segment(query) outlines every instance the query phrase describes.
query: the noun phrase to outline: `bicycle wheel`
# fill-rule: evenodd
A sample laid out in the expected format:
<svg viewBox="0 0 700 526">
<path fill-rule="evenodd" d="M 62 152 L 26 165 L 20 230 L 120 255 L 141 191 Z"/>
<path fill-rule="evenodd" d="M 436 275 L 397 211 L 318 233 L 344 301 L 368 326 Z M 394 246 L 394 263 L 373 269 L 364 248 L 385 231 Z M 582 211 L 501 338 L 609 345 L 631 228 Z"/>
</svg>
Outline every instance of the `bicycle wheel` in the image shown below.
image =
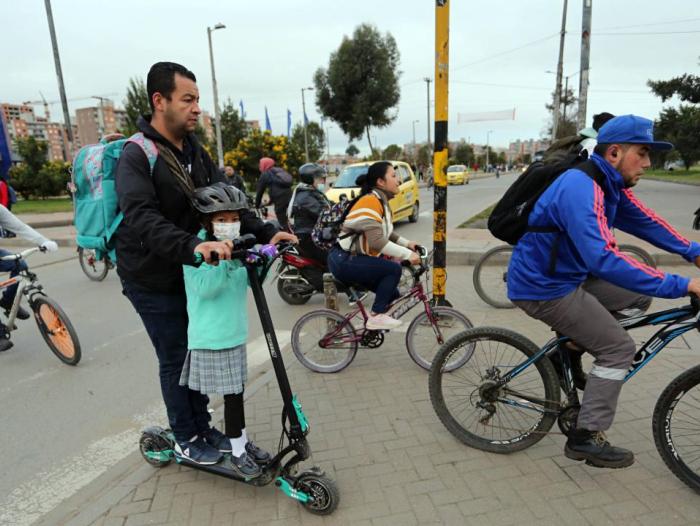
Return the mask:
<svg viewBox="0 0 700 526">
<path fill-rule="evenodd" d="M 349 365 L 355 357 L 358 346 L 355 330 L 350 321 L 335 311 L 327 309 L 321 309 L 307 313 L 301 317 L 295 324 L 292 330 L 291 343 L 294 354 L 304 366 L 313 371 L 323 373 L 332 373 L 340 371 Z"/>
<path fill-rule="evenodd" d="M 498 382 L 503 375 L 539 351 L 537 346 L 523 336 L 506 329 L 490 327 L 479 327 L 458 334 L 443 345 L 434 360 L 429 374 L 429 389 L 432 405 L 441 421 L 454 436 L 466 445 L 486 451 L 498 453 L 511 453 L 531 446 L 542 439 L 556 421 L 559 407 L 560 391 L 557 375 L 550 361 L 544 357 L 502 386 Z M 460 360 L 463 353 L 469 353 L 470 357 L 458 368 L 449 372 L 446 366 L 455 360 Z"/>
<path fill-rule="evenodd" d="M 627 244 L 620 244 L 618 247 L 621 253 L 625 253 L 633 257 L 642 263 L 655 269 L 657 266 L 655 259 L 646 251 L 638 246 Z"/>
<path fill-rule="evenodd" d="M 432 316 L 436 324 L 433 325 L 425 311 L 418 314 L 411 322 L 406 334 L 406 345 L 409 355 L 415 363 L 426 370 L 430 370 L 432 362 L 440 347 L 448 340 L 455 335 L 473 327 L 469 319 L 457 310 L 449 307 L 437 306 L 432 308 Z M 468 354 L 464 353 L 460 360 L 447 363 L 447 370 L 451 370 L 462 365 L 463 361 L 469 358 Z"/>
<path fill-rule="evenodd" d="M 40 333 L 51 350 L 63 363 L 70 365 L 77 365 L 81 358 L 81 349 L 77 334 L 66 314 L 55 301 L 46 296 L 38 296 L 33 299 L 31 305 Z"/>
<path fill-rule="evenodd" d="M 700 366 L 695 366 L 676 377 L 664 390 L 657 401 L 653 414 L 652 429 L 657 450 L 668 467 L 680 480 L 695 491 L 700 493 Z"/>
<path fill-rule="evenodd" d="M 513 249 L 511 246 L 503 245 L 494 248 L 483 254 L 474 267 L 473 276 L 474 287 L 478 295 L 487 303 L 497 308 L 513 308 L 516 306 L 507 298 L 507 271 Z"/>
<path fill-rule="evenodd" d="M 101 260 L 97 256 L 95 250 L 79 247 L 78 249 L 79 261 L 81 268 L 86 276 L 91 280 L 98 282 L 104 280 L 108 273 L 110 268 L 105 255 Z"/>
</svg>

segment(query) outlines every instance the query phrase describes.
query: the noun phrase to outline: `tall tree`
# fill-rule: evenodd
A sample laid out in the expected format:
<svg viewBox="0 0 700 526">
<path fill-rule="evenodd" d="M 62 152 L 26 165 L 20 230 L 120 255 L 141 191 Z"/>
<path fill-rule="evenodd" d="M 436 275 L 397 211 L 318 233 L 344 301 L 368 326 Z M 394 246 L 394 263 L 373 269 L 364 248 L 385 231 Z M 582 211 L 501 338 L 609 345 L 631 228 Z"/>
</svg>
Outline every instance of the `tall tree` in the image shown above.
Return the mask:
<svg viewBox="0 0 700 526">
<path fill-rule="evenodd" d="M 28 168 L 30 176 L 36 177 L 47 160 L 47 143 L 44 141 L 38 141 L 32 136 L 24 138 L 18 138 L 15 140 L 16 150 L 23 162 Z"/>
<path fill-rule="evenodd" d="M 345 152 L 348 156 L 353 157 L 354 157 L 361 152 L 360 151 L 357 147 L 357 146 L 351 143 L 352 144 L 349 144 Z"/>
<path fill-rule="evenodd" d="M 322 114 L 336 122 L 345 134 L 352 140 L 359 139 L 365 132 L 371 150 L 373 150 L 370 133 L 370 127 L 385 127 L 395 120 L 397 114 L 389 111 L 398 105 L 400 97 L 398 64 L 400 56 L 395 40 L 390 34 L 382 36 L 376 28 L 369 24 L 362 24 L 355 29 L 352 37 L 345 37 L 337 50 L 331 54 L 327 68 L 319 68 L 313 77 L 316 89 L 316 104 Z"/>
<path fill-rule="evenodd" d="M 456 146 L 453 155 L 458 164 L 463 164 L 467 166 L 471 165 L 474 159 L 474 151 L 471 145 L 465 142 L 462 142 Z"/>
<path fill-rule="evenodd" d="M 151 112 L 146 86 L 142 78 L 134 77 L 129 80 L 126 98 L 123 102 L 125 107 L 126 115 L 126 130 L 119 130 L 126 135 L 129 136 L 138 131 L 137 122 L 139 116 L 150 114 Z"/>
<path fill-rule="evenodd" d="M 320 159 L 324 155 L 325 139 L 325 133 L 322 127 L 316 121 L 309 121 L 307 125 L 308 147 L 310 162 L 314 162 Z M 305 154 L 304 126 L 298 122 L 293 128 L 291 133 L 290 142 L 292 146 L 300 151 L 303 159 Z"/>
<path fill-rule="evenodd" d="M 382 158 L 388 160 L 399 160 L 403 153 L 403 149 L 399 146 L 395 144 L 390 144 L 382 153 Z"/>
<path fill-rule="evenodd" d="M 677 94 L 681 100 L 696 104 L 700 104 L 700 76 L 685 74 L 679 77 L 676 77 L 666 81 L 653 81 L 649 80 L 647 84 L 655 94 L 661 98 L 663 102 Z"/>
<path fill-rule="evenodd" d="M 241 139 L 247 135 L 246 122 L 240 116 L 229 97 L 223 106 L 222 111 L 220 116 L 222 125 L 222 141 L 223 151 L 226 152 L 235 149 Z"/>
<path fill-rule="evenodd" d="M 547 135 L 553 140 L 569 136 L 574 135 L 578 132 L 577 125 L 577 99 L 574 95 L 574 91 L 570 88 L 563 92 L 560 101 L 561 105 L 559 115 L 559 123 L 557 129 L 557 136 L 552 138 L 553 122 L 548 126 Z M 551 103 L 544 106 L 551 112 L 553 112 L 555 101 L 555 94 L 553 93 Z"/>
</svg>

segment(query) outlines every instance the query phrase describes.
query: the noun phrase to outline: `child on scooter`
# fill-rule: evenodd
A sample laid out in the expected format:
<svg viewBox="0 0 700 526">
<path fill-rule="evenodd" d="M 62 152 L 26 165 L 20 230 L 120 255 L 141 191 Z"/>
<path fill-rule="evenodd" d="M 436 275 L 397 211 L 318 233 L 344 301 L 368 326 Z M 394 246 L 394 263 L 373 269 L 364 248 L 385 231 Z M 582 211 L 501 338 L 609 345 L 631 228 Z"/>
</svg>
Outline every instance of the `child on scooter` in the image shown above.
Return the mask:
<svg viewBox="0 0 700 526">
<path fill-rule="evenodd" d="M 248 334 L 247 303 L 248 276 L 246 269 L 239 260 L 220 260 L 217 265 L 202 263 L 200 267 L 184 266 L 184 279 L 187 297 L 188 327 L 188 352 L 179 383 L 204 394 L 219 394 L 224 396 L 224 413 L 225 435 L 213 427 L 204 439 L 222 453 L 231 453 L 231 464 L 240 475 L 248 479 L 261 475 L 260 465 L 270 460 L 270 454 L 255 445 L 247 436 L 245 423 L 243 393 L 247 378 L 246 342 Z M 247 199 L 244 193 L 231 186 L 219 183 L 195 191 L 193 205 L 202 215 L 203 228 L 198 235 L 207 240 L 234 240 L 240 236 L 240 211 L 247 208 Z M 176 454 L 183 454 L 182 448 L 176 448 Z"/>
</svg>

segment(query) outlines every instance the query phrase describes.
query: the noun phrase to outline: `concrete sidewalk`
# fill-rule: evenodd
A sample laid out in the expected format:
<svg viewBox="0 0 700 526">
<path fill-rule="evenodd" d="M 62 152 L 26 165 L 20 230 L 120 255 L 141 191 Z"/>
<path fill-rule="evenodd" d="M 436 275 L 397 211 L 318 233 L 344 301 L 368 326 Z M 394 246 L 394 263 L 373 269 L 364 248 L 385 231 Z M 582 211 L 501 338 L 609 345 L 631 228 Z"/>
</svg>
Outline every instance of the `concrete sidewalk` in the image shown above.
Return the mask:
<svg viewBox="0 0 700 526">
<path fill-rule="evenodd" d="M 155 524 L 204 526 L 213 525 L 409 525 L 416 524 L 497 525 L 666 525 L 699 524 L 700 499 L 672 475 L 657 454 L 651 434 L 651 413 L 661 390 L 680 372 L 698 363 L 699 334 L 693 332 L 673 343 L 623 389 L 618 415 L 610 435 L 611 441 L 634 449 L 637 461 L 633 467 L 622 470 L 595 469 L 563 457 L 564 438 L 555 426 L 549 436 L 523 452 L 502 456 L 471 449 L 454 438 L 439 421 L 429 399 L 426 372 L 416 366 L 406 354 L 403 334 L 396 330 L 379 349 L 361 349 L 353 363 L 339 374 L 321 375 L 302 368 L 288 348 L 283 353 L 292 388 L 297 393 L 311 424 L 309 440 L 314 456 L 303 466 L 320 465 L 337 483 L 341 497 L 339 509 L 330 517 L 314 517 L 272 486 L 256 488 L 173 464 L 159 469 L 147 465 L 138 454 L 138 436 L 133 437 L 134 453 L 42 519 L 38 524 L 116 526 Z M 450 274 L 450 300 L 478 326 L 486 324 L 511 328 L 542 344 L 550 335 L 549 329 L 516 310 L 494 310 L 480 302 L 468 285 L 472 268 L 455 266 Z M 246 421 L 257 442 L 271 450 L 279 439 L 281 402 L 275 377 L 269 371 L 247 388 Z M 683 300 L 654 302 L 654 310 L 682 304 Z M 640 341 L 650 335 L 643 331 L 635 336 Z"/>
</svg>

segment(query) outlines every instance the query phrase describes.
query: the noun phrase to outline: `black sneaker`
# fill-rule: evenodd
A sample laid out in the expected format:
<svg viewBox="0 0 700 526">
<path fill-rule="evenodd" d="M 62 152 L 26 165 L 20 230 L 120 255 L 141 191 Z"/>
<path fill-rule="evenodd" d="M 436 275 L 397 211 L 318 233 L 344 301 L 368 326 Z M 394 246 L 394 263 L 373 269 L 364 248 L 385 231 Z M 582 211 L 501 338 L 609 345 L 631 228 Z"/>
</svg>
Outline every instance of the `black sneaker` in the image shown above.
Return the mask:
<svg viewBox="0 0 700 526">
<path fill-rule="evenodd" d="M 13 346 L 13 342 L 9 339 L 5 337 L 1 336 L 0 337 L 0 352 L 3 352 L 8 350 L 12 348 Z"/>
<path fill-rule="evenodd" d="M 215 448 L 222 453 L 229 453 L 232 451 L 230 439 L 217 429 L 213 426 L 207 430 L 200 433 L 206 443 Z"/>
<path fill-rule="evenodd" d="M 585 389 L 587 378 L 587 374 L 584 372 L 582 362 L 582 357 L 585 351 L 574 350 L 564 345 L 564 351 L 568 353 L 573 381 L 576 388 L 583 391 Z M 554 366 L 559 377 L 561 386 L 565 386 L 563 369 L 561 361 L 559 348 L 549 355 L 550 361 Z"/>
<path fill-rule="evenodd" d="M 233 468 L 238 474 L 247 479 L 258 478 L 262 473 L 262 469 L 246 451 L 239 458 L 234 455 L 231 455 L 231 464 Z"/>
<path fill-rule="evenodd" d="M 23 320 L 29 319 L 30 313 L 25 309 L 21 306 L 19 306 L 17 311 L 17 315 L 16 315 L 18 319 Z M 7 316 L 12 308 L 12 301 L 8 302 L 0 300 L 0 308 L 4 309 Z"/>
<path fill-rule="evenodd" d="M 207 443 L 202 436 L 198 436 L 193 441 L 179 442 L 175 444 L 174 450 L 176 457 L 183 458 L 195 463 L 203 465 L 213 465 L 218 463 L 222 459 L 222 454 L 216 449 Z"/>
<path fill-rule="evenodd" d="M 585 460 L 587 464 L 595 467 L 614 468 L 622 468 L 630 466 L 634 463 L 634 454 L 629 450 L 613 446 L 608 441 L 602 431 L 590 431 L 583 429 L 574 429 L 570 434 L 565 446 L 565 457 L 575 460 Z"/>
<path fill-rule="evenodd" d="M 265 464 L 269 462 L 271 458 L 270 453 L 262 449 L 255 445 L 252 441 L 248 441 L 245 446 L 246 451 L 251 458 L 258 464 Z"/>
</svg>

